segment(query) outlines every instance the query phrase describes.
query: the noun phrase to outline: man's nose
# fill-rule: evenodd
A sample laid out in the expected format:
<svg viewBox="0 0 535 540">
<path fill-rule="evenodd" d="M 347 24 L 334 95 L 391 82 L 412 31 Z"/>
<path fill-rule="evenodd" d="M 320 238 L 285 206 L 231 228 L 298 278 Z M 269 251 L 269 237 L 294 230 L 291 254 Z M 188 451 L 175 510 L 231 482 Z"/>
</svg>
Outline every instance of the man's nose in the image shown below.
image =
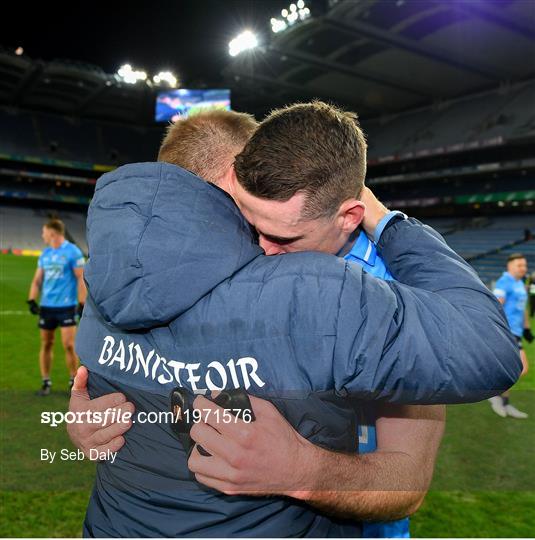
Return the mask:
<svg viewBox="0 0 535 540">
<path fill-rule="evenodd" d="M 281 246 L 275 243 L 271 242 L 261 235 L 259 237 L 259 244 L 261 248 L 265 251 L 266 255 L 275 255 L 279 254 L 284 253 L 284 251 Z"/>
</svg>

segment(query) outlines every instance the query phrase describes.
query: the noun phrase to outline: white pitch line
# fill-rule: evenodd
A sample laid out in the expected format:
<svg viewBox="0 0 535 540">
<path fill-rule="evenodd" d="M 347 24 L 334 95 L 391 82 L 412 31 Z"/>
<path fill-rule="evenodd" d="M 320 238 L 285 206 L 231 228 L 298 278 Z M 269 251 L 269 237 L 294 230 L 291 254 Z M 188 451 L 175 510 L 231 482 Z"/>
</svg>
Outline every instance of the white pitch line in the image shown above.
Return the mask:
<svg viewBox="0 0 535 540">
<path fill-rule="evenodd" d="M 6 310 L 8 311 L 0 311 L 0 316 L 23 315 L 29 315 L 31 314 L 27 311 L 12 311 Z"/>
</svg>

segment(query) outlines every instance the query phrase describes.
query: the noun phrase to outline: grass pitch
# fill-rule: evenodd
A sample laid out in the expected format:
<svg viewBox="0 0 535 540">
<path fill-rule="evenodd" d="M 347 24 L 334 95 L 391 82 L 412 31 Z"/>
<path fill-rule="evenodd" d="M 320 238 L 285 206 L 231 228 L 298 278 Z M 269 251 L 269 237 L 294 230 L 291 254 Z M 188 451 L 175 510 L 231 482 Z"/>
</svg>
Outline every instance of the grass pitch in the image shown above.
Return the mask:
<svg viewBox="0 0 535 540">
<path fill-rule="evenodd" d="M 68 379 L 58 334 L 52 373 L 53 394 L 46 398 L 40 398 L 35 395 L 40 383 L 37 355 L 39 342 L 36 317 L 29 315 L 25 302 L 31 278 L 36 266 L 36 258 L 0 254 L 0 537 L 61 537 L 80 536 L 82 523 L 92 484 L 94 466 L 90 461 L 46 463 L 40 460 L 40 448 L 72 448 L 64 427 L 52 428 L 39 422 L 41 411 L 66 410 L 68 405 Z M 502 419 L 492 413 L 487 402 L 449 407 L 446 432 L 439 456 L 433 485 L 421 509 L 412 519 L 411 534 L 420 537 L 521 537 L 535 535 L 535 346 L 525 346 L 533 368 L 515 387 L 512 393 L 512 402 L 531 416 L 528 420 Z"/>
</svg>

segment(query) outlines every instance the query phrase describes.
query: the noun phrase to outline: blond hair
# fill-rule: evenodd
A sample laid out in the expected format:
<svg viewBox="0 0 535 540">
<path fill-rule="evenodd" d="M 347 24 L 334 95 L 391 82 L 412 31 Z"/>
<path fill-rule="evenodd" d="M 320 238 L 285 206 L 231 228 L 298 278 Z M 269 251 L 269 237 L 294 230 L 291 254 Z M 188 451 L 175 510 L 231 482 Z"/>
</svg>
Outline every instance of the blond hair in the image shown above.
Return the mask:
<svg viewBox="0 0 535 540">
<path fill-rule="evenodd" d="M 240 153 L 247 142 L 255 131 L 258 125 L 254 117 L 248 114 L 218 109 L 201 112 L 194 115 L 182 118 L 168 128 L 159 150 L 158 160 L 177 165 L 211 182 L 217 184 L 234 161 L 235 156 Z"/>
</svg>

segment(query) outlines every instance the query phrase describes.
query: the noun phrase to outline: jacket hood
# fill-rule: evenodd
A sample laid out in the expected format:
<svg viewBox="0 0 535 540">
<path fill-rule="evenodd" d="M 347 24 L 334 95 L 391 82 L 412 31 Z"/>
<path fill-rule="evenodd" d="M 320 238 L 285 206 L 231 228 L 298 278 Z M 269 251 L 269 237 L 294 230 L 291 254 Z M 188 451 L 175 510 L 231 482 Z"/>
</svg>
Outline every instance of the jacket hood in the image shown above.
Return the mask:
<svg viewBox="0 0 535 540">
<path fill-rule="evenodd" d="M 250 227 L 241 214 L 233 201 L 224 191 L 181 168 L 167 163 L 140 163 L 126 165 L 102 176 L 97 183 L 94 197 L 88 210 L 87 231 L 89 259 L 84 272 L 90 298 L 106 322 L 125 330 L 145 329 L 165 324 L 182 314 L 219 284 L 263 252 L 256 243 Z"/>
</svg>

